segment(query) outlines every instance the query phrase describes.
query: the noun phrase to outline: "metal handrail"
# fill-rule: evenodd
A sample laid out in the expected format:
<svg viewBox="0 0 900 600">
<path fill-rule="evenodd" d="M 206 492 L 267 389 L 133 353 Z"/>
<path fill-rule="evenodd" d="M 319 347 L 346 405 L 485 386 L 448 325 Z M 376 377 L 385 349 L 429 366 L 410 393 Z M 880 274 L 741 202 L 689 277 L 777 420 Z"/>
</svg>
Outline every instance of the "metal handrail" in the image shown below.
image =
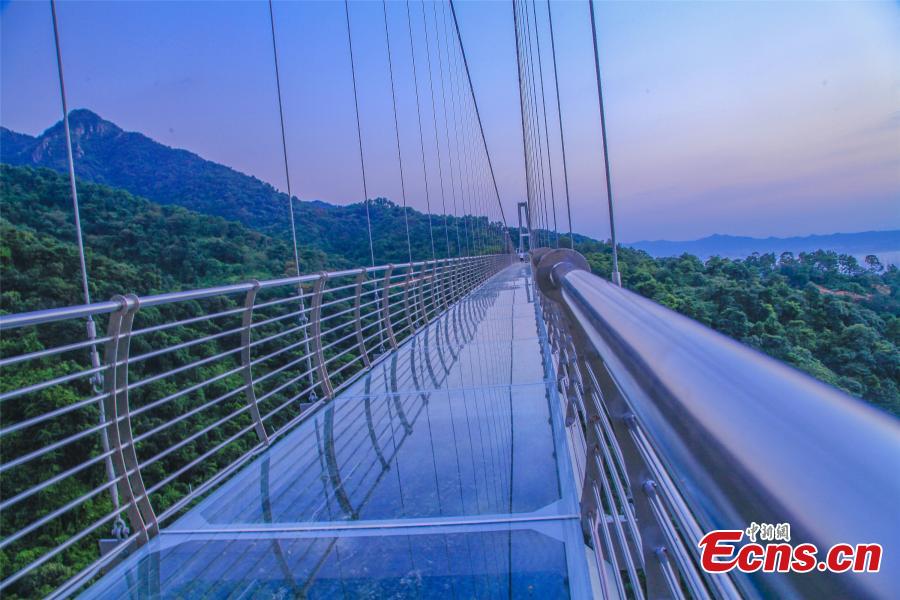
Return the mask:
<svg viewBox="0 0 900 600">
<path fill-rule="evenodd" d="M 192 501 L 301 421 L 370 368 L 380 354 L 442 315 L 447 307 L 511 262 L 511 255 L 488 255 L 372 267 L 148 296 L 119 296 L 107 302 L 0 316 L 0 331 L 54 342 L 49 348 L 23 347 L 20 353 L 0 357 L 4 419 L 0 434 L 3 445 L 3 506 L 2 545 L 9 556 L 29 556 L 28 564 L 10 564 L 1 575 L 0 590 L 29 584 L 28 576 L 77 550 L 80 556 L 112 526 L 116 539 L 104 541 L 109 550 L 74 578 L 82 580 L 147 541 Z M 68 327 L 67 322 L 109 314 L 107 334 L 89 344 L 77 338 L 81 327 Z M 94 343 L 106 348 L 101 367 L 85 367 L 86 352 Z M 47 527 L 61 527 L 70 537 L 56 537 L 55 548 L 36 537 Z M 93 504 L 99 508 L 83 526 L 74 517 L 75 512 Z M 104 452 L 95 441 L 102 435 L 110 445 Z M 197 449 L 185 459 L 176 451 L 189 447 Z M 63 485 L 75 494 L 58 493 Z M 108 475 L 101 467 L 110 462 Z"/>
<path fill-rule="evenodd" d="M 569 249 L 535 253 L 536 282 L 551 333 L 555 358 L 562 367 L 561 393 L 580 415 L 588 452 L 602 461 L 593 475 L 611 484 L 616 470 L 609 449 L 621 452 L 643 547 L 630 549 L 643 557 L 647 589 L 678 597 L 684 589 L 696 597 L 720 597 L 738 594 L 747 597 L 891 597 L 900 587 L 900 467 L 900 421 L 660 305 L 591 274 L 584 258 Z M 879 574 L 768 574 L 708 575 L 697 568 L 698 535 L 716 529 L 744 529 L 752 523 L 790 523 L 792 540 L 817 544 L 821 556 L 835 543 L 880 543 L 885 548 Z M 631 515 L 614 514 L 598 500 L 583 503 L 583 510 L 617 520 Z M 622 549 L 599 540 L 597 550 L 622 554 Z M 585 472 L 585 488 L 590 488 L 591 473 Z M 582 408 L 593 399 L 596 409 Z"/>
</svg>

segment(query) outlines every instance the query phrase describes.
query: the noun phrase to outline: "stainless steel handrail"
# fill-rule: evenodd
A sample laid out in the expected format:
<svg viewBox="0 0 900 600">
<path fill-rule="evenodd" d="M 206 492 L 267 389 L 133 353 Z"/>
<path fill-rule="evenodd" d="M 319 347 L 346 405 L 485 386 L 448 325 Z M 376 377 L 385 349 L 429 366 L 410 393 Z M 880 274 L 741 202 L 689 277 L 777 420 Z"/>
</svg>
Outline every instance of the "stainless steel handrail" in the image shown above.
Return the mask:
<svg viewBox="0 0 900 600">
<path fill-rule="evenodd" d="M 809 597 L 892 597 L 900 586 L 900 421 L 662 306 L 591 274 L 583 257 L 574 252 L 559 250 L 536 255 L 536 281 L 545 309 L 562 322 L 552 336 L 563 343 L 568 335 L 585 381 L 569 387 L 586 394 L 596 392 L 617 436 L 611 441 L 633 466 L 629 482 L 639 520 L 643 499 L 653 511 L 666 510 L 650 528 L 645 515 L 641 536 L 659 539 L 675 566 L 696 564 L 697 534 L 715 529 L 744 529 L 752 523 L 790 523 L 794 543 L 816 543 L 821 557 L 835 543 L 879 543 L 885 548 L 879 574 L 756 574 L 735 576 L 733 582 L 742 596 Z M 701 574 L 707 585 L 693 595 L 730 595 L 735 589 L 718 585 L 724 577 Z M 682 586 L 694 592 L 699 580 L 682 571 Z M 674 548 L 669 534 L 677 535 L 684 548 Z M 644 569 L 650 586 L 653 570 L 647 564 Z M 605 443 L 595 437 L 587 445 Z M 655 553 L 642 549 L 645 558 Z"/>
<path fill-rule="evenodd" d="M 56 345 L 36 350 L 30 343 L 0 358 L 4 417 L 0 438 L 3 442 L 4 514 L 1 545 L 11 557 L 28 557 L 26 564 L 10 561 L 4 569 L 0 590 L 30 584 L 29 576 L 76 549 L 82 557 L 112 523 L 119 543 L 74 577 L 78 581 L 153 537 L 179 510 L 282 435 L 375 363 L 377 355 L 411 335 L 419 324 L 432 322 L 443 314 L 444 309 L 511 262 L 511 255 L 486 255 L 356 269 L 148 296 L 119 296 L 107 302 L 0 316 L 0 329 L 5 335 L 24 327 L 20 335 Z M 84 368 L 86 343 L 77 339 L 80 331 L 65 322 L 109 313 L 105 361 L 100 367 Z M 61 527 L 70 535 L 54 548 L 36 537 L 46 528 Z M 98 450 L 97 436 L 105 436 L 112 449 Z M 175 451 L 191 446 L 196 452 L 180 458 Z M 101 467 L 111 458 L 115 466 L 107 477 Z M 79 510 L 92 520 L 81 524 L 73 516 Z M 98 388 L 89 378 L 104 375 Z M 101 402 L 105 410 L 98 423 L 96 415 Z M 131 326 L 135 316 L 142 320 L 140 328 Z M 93 502 L 94 511 L 80 509 Z"/>
</svg>

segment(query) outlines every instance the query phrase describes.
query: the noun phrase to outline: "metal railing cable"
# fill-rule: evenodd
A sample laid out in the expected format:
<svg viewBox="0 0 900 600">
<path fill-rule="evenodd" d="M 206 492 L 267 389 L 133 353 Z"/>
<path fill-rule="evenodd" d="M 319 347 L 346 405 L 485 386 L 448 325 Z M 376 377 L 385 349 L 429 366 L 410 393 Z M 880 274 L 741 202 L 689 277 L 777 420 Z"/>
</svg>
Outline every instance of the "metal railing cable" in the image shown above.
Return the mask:
<svg viewBox="0 0 900 600">
<path fill-rule="evenodd" d="M 512 260 L 509 255 L 484 255 L 341 271 L 143 297 L 119 295 L 111 301 L 23 314 L 0 315 L 0 333 L 36 336 L 47 348 L 0 359 L 9 394 L 3 403 L 4 421 L 0 434 L 4 452 L 2 468 L 2 550 L 14 558 L 4 569 L 0 590 L 19 593 L 39 579 L 60 583 L 58 564 L 79 564 L 77 580 L 82 582 L 148 540 L 199 497 L 278 439 L 378 362 L 379 336 L 392 349 L 434 320 Z M 86 343 L 69 339 L 78 333 L 69 324 L 89 316 L 104 323 L 104 393 L 94 394 L 89 380 L 95 373 L 78 362 Z M 299 286 L 311 302 L 304 310 L 313 334 L 307 338 L 296 322 L 296 293 Z M 103 528 L 125 518 L 132 532 L 121 540 L 104 540 Z M 90 417 L 99 402 L 106 407 L 107 420 L 99 425 Z M 104 461 L 111 458 L 115 471 L 109 479 L 104 470 Z M 122 504 L 114 506 L 107 493 L 116 490 Z M 110 449 L 100 447 L 101 434 L 109 434 Z M 90 566 L 77 562 L 94 554 Z M 46 544 L 48 534 L 58 543 Z"/>
<path fill-rule="evenodd" d="M 885 552 L 877 574 L 765 572 L 710 574 L 701 568 L 698 542 L 706 532 L 721 529 L 742 530 L 752 523 L 789 524 L 792 543 L 813 543 L 823 554 L 837 543 L 870 544 L 900 539 L 895 502 L 900 493 L 896 464 L 900 454 L 900 421 L 796 370 L 590 273 L 586 259 L 572 250 L 535 251 L 535 281 L 547 330 L 569 437 L 579 452 L 574 463 L 582 489 L 582 526 L 593 550 L 604 593 L 625 598 L 662 597 L 718 598 L 813 597 L 891 597 L 900 584 L 900 561 Z"/>
</svg>

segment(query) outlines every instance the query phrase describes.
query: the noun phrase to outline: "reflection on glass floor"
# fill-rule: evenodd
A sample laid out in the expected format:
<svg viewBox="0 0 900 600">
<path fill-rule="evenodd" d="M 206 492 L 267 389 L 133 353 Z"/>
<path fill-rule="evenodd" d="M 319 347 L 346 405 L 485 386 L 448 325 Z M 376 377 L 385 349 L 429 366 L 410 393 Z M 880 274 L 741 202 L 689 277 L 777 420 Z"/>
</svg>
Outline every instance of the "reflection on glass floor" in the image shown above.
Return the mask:
<svg viewBox="0 0 900 600">
<path fill-rule="evenodd" d="M 532 302 L 530 272 L 526 265 L 513 265 L 486 283 L 377 364 L 336 399 L 318 411 L 187 514 L 86 592 L 89 597 L 339 598 L 380 597 L 524 598 L 589 597 L 585 556 L 573 478 L 558 403 L 545 366 L 543 326 Z"/>
</svg>

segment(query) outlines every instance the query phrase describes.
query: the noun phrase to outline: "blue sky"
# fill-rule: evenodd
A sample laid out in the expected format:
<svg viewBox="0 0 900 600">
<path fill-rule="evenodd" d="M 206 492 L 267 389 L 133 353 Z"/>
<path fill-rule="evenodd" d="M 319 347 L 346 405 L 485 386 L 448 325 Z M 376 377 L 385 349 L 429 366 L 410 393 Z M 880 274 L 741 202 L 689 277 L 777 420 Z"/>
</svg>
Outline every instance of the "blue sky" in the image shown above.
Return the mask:
<svg viewBox="0 0 900 600">
<path fill-rule="evenodd" d="M 599 2 L 597 18 L 619 239 L 690 239 L 714 233 L 778 236 L 900 227 L 900 4 L 892 2 Z M 267 5 L 262 2 L 88 2 L 60 1 L 59 16 L 71 107 L 87 107 L 123 127 L 247 172 L 284 189 Z M 275 2 L 293 188 L 299 197 L 347 204 L 363 197 L 358 164 L 343 3 Z M 460 22 L 506 212 L 511 216 L 525 189 L 512 18 L 510 2 L 459 2 Z M 575 230 L 599 238 L 608 234 L 587 2 L 553 2 Z M 60 118 L 48 3 L 15 1 L 3 3 L 0 27 L 0 124 L 35 135 Z M 370 196 L 400 197 L 381 2 L 351 3 Z M 401 141 L 410 204 L 424 208 L 405 3 L 387 3 L 399 98 Z M 420 70 L 424 59 L 420 3 L 413 3 L 414 41 Z M 555 175 L 561 174 L 555 112 L 550 104 Z M 436 167 L 433 141 L 426 151 L 432 186 Z M 444 4 L 425 7 L 428 18 L 443 18 Z M 546 45 L 546 4 L 536 5 Z M 426 143 L 433 136 L 426 110 Z"/>
</svg>

